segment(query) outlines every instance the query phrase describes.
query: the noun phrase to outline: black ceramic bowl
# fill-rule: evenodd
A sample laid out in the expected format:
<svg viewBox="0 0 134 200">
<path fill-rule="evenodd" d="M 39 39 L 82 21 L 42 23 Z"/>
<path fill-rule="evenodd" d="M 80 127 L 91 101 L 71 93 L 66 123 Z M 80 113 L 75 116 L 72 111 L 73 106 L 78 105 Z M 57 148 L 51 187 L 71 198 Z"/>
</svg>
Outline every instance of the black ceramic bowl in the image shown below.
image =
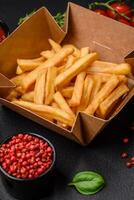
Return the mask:
<svg viewBox="0 0 134 200">
<path fill-rule="evenodd" d="M 53 178 L 54 174 L 55 162 L 56 155 L 55 154 L 55 149 L 51 142 L 49 141 L 45 138 L 44 137 L 37 134 L 31 133 L 22 133 L 25 134 L 29 134 L 37 137 L 47 142 L 53 150 L 53 161 L 49 169 L 42 174 L 36 178 L 30 179 L 21 179 L 14 177 L 10 175 L 0 166 L 0 171 L 3 183 L 5 186 L 8 192 L 15 197 L 20 200 L 37 200 L 41 198 L 42 197 L 49 195 L 53 188 L 54 184 Z M 2 143 L 3 144 L 8 142 L 13 136 L 11 136 Z"/>
</svg>

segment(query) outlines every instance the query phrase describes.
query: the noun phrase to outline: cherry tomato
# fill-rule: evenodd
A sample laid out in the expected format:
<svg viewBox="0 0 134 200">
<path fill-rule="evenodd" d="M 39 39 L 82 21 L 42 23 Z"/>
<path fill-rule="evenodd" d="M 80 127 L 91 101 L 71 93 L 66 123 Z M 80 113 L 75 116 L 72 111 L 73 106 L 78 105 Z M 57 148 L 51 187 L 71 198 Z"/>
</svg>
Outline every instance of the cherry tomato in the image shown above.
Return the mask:
<svg viewBox="0 0 134 200">
<path fill-rule="evenodd" d="M 113 9 L 114 9 L 121 14 L 125 14 L 126 16 L 131 17 L 132 13 L 130 8 L 127 4 L 123 3 L 124 4 L 117 2 L 114 3 L 110 5 Z M 117 13 L 109 9 L 107 11 L 107 15 L 112 18 L 115 19 L 117 19 L 118 15 Z"/>
<path fill-rule="evenodd" d="M 131 19 L 130 25 L 134 27 L 134 16 L 132 16 Z"/>
<path fill-rule="evenodd" d="M 125 24 L 130 25 L 129 21 L 125 20 L 127 19 L 119 18 L 118 21 Z"/>
<path fill-rule="evenodd" d="M 105 10 L 100 9 L 97 9 L 93 11 L 101 15 L 107 16 L 107 14 Z"/>
<path fill-rule="evenodd" d="M 6 38 L 4 30 L 0 27 L 0 42 L 1 42 Z"/>
<path fill-rule="evenodd" d="M 9 32 L 9 30 L 6 24 L 0 20 L 0 42 L 1 42 L 5 39 Z"/>
</svg>

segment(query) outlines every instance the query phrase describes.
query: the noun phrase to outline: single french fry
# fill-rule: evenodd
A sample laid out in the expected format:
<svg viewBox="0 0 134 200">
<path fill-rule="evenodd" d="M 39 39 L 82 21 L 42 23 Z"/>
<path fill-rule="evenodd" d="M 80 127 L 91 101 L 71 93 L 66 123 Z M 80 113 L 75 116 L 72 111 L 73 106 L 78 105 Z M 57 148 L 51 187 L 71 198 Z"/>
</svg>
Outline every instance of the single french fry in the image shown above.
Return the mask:
<svg viewBox="0 0 134 200">
<path fill-rule="evenodd" d="M 93 72 L 89 72 L 89 71 L 86 73 L 92 76 L 96 76 L 101 77 L 102 84 L 103 83 L 104 83 L 108 81 L 112 75 L 112 74 L 107 73 Z M 120 82 L 127 83 L 128 82 L 128 78 L 124 75 L 117 75 L 118 78 Z"/>
<path fill-rule="evenodd" d="M 21 96 L 21 99 L 25 101 L 34 102 L 34 91 L 32 91 L 27 93 L 26 93 Z"/>
<path fill-rule="evenodd" d="M 60 92 L 56 92 L 53 97 L 58 106 L 63 110 L 69 114 L 74 118 L 75 118 L 75 116 L 71 109 L 64 98 Z"/>
<path fill-rule="evenodd" d="M 49 121 L 53 122 L 54 121 L 52 116 L 49 114 L 41 112 L 35 112 L 34 110 L 34 113 L 40 116 Z"/>
<path fill-rule="evenodd" d="M 119 80 L 116 75 L 115 75 L 111 76 L 111 77 L 108 82 L 107 81 L 104 85 L 99 91 L 96 95 L 95 99 L 90 103 L 89 104 L 87 108 L 85 109 L 85 113 L 90 114 L 88 115 L 93 115 L 99 106 L 101 102 L 105 100 L 111 92 L 115 89 L 119 82 Z"/>
<path fill-rule="evenodd" d="M 45 96 L 45 91 L 46 81 L 47 69 L 43 69 L 45 70 L 41 70 L 38 74 L 35 85 L 34 94 L 34 103 L 39 104 L 43 104 Z"/>
<path fill-rule="evenodd" d="M 73 93 L 74 87 L 72 86 L 68 86 L 70 87 L 67 87 L 61 90 L 61 95 L 62 93 L 63 97 L 67 98 L 71 98 Z"/>
<path fill-rule="evenodd" d="M 105 73 L 95 72 L 91 72 L 87 71 L 87 74 L 93 77 L 98 76 L 96 77 L 101 78 L 102 83 L 104 83 L 108 81 L 112 75 L 113 74 Z M 121 76 L 122 76 L 122 75 L 118 75 Z M 123 75 L 123 76 L 124 76 L 125 75 Z"/>
<path fill-rule="evenodd" d="M 122 96 L 128 92 L 129 90 L 129 88 L 123 83 L 121 84 L 114 90 L 113 91 L 99 106 L 99 108 L 98 108 L 101 115 L 101 117 L 105 118 L 106 116 L 109 112 L 108 112 L 110 108 L 113 104 L 115 102 Z"/>
<path fill-rule="evenodd" d="M 46 114 L 50 115 L 52 118 L 52 119 L 60 121 L 62 123 L 68 124 L 67 125 L 72 127 L 72 126 L 74 122 L 74 118 L 70 116 L 71 115 L 62 110 L 57 108 L 53 108 L 52 106 L 42 105 L 37 104 L 25 101 L 19 100 L 15 100 L 17 101 L 12 101 L 13 104 L 23 107 L 32 111 L 35 112 L 41 113 L 45 115 Z"/>
<path fill-rule="evenodd" d="M 77 111 L 82 111 L 86 109 L 89 103 L 90 98 L 93 88 L 94 84 L 94 80 L 91 76 L 87 75 L 84 82 L 83 92 L 82 95 L 80 105 L 77 109 Z"/>
<path fill-rule="evenodd" d="M 52 67 L 48 68 L 47 72 L 46 81 L 45 96 L 45 104 L 49 105 L 52 101 L 53 100 L 53 96 L 55 91 L 54 86 L 54 82 L 56 77 L 57 69 L 56 67 Z"/>
<path fill-rule="evenodd" d="M 83 47 L 82 49 L 81 47 L 80 53 L 80 57 L 82 57 L 90 53 L 90 51 L 89 47 Z"/>
<path fill-rule="evenodd" d="M 51 58 L 50 58 L 47 60 L 42 64 L 38 67 L 34 69 L 34 70 L 27 74 L 27 76 L 23 79 L 22 84 L 23 87 L 26 92 L 30 86 L 30 85 L 34 83 L 37 77 L 38 72 L 43 69 L 51 67 L 57 66 L 69 55 L 73 52 L 73 48 L 67 47 L 69 48 L 65 47 L 67 48 L 62 48 L 58 53 L 54 54 L 55 55 Z"/>
<path fill-rule="evenodd" d="M 21 66 L 17 66 L 16 73 L 18 75 L 22 74 L 23 73 L 25 72 L 19 67 Z"/>
<path fill-rule="evenodd" d="M 94 86 L 92 92 L 91 91 L 90 101 L 91 103 L 94 99 L 95 97 L 96 99 L 96 95 L 100 89 L 102 84 L 102 77 L 101 76 L 97 76 L 97 75 L 93 77 L 94 81 Z"/>
<path fill-rule="evenodd" d="M 26 73 L 22 73 L 24 74 L 18 75 L 10 79 L 10 81 L 12 81 L 16 86 L 20 86 L 22 82 L 23 78 L 26 78 L 24 77 L 28 74 Z"/>
<path fill-rule="evenodd" d="M 56 53 L 60 51 L 62 47 L 61 46 L 61 45 L 54 41 L 55 40 L 49 39 L 48 40 L 52 48 Z"/>
<path fill-rule="evenodd" d="M 63 86 L 66 84 L 82 71 L 86 70 L 91 63 L 95 61 L 98 57 L 98 54 L 96 53 L 91 53 L 79 59 L 69 68 L 65 71 L 60 74 L 56 77 L 55 84 L 56 87 L 60 86 L 64 87 Z"/>
<path fill-rule="evenodd" d="M 131 72 L 131 68 L 129 64 L 128 63 L 124 63 L 118 64 L 111 63 L 100 61 L 97 61 L 93 62 L 87 71 L 92 72 L 98 72 L 107 73 L 119 75 L 127 75 Z"/>
<path fill-rule="evenodd" d="M 71 98 L 69 106 L 70 105 L 72 107 L 76 107 L 80 105 L 82 95 L 84 83 L 85 75 L 86 77 L 86 72 L 81 72 L 81 73 L 77 75 L 74 87 L 73 93 Z"/>
<path fill-rule="evenodd" d="M 55 53 L 53 52 L 55 51 L 49 50 L 45 50 L 47 51 L 43 51 L 39 54 L 45 59 L 48 59 L 53 57 Z"/>
<path fill-rule="evenodd" d="M 42 56 L 41 58 L 33 59 L 17 59 L 17 63 L 19 67 L 22 71 L 22 72 L 29 71 L 33 70 L 34 69 L 44 62 L 44 60 Z"/>
<path fill-rule="evenodd" d="M 74 49 L 73 56 L 78 59 L 80 56 L 80 50 L 73 45 L 71 44 L 67 44 L 62 47 L 69 47 Z"/>
</svg>

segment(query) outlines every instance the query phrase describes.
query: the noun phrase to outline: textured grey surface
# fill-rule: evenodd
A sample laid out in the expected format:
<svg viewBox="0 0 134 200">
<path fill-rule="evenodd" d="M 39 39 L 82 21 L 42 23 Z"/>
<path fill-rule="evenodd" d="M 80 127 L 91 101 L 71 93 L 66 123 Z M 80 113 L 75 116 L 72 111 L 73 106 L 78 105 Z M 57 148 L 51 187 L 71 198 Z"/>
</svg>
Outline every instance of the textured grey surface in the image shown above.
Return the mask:
<svg viewBox="0 0 134 200">
<path fill-rule="evenodd" d="M 0 141 L 4 140 L 6 136 L 12 135 L 18 132 L 25 132 L 29 131 L 41 134 L 51 141 L 54 145 L 56 149 L 57 157 L 57 167 L 55 179 L 55 188 L 53 193 L 48 197 L 43 199 L 52 200 L 84 200 L 88 199 L 93 200 L 134 200 L 133 186 L 134 188 L 134 169 L 127 169 L 124 161 L 120 157 L 120 153 L 125 150 L 129 151 L 130 155 L 134 155 L 134 133 L 128 131 L 128 125 L 132 119 L 132 113 L 131 111 L 134 106 L 132 101 L 123 112 L 94 140 L 88 147 L 82 147 L 77 144 L 66 139 L 65 138 L 47 130 L 43 127 L 35 123 L 4 107 L 0 107 Z M 106 181 L 106 186 L 103 191 L 93 196 L 89 197 L 84 197 L 77 193 L 74 189 L 67 186 L 67 184 L 75 173 L 84 170 L 93 170 L 98 172 L 102 174 Z M 13 198 L 8 194 L 0 180 L 0 200 L 13 200 Z M 130 136 L 130 141 L 129 145 L 122 144 L 121 139 L 124 136 Z"/>
<path fill-rule="evenodd" d="M 57 155 L 57 169 L 55 178 L 55 188 L 53 193 L 48 197 L 43 199 L 50 200 L 88 200 L 86 199 L 95 200 L 134 200 L 134 194 L 133 190 L 134 186 L 134 169 L 128 169 L 125 167 L 125 163 L 120 157 L 120 153 L 125 150 L 129 151 L 130 155 L 134 155 L 134 133 L 130 132 L 128 128 L 132 120 L 134 120 L 133 114 L 134 108 L 134 104 L 133 99 L 127 106 L 105 130 L 87 147 L 82 147 L 75 143 L 66 139 L 65 138 L 45 129 L 45 128 L 29 120 L 2 106 L 0 106 L 0 142 L 2 142 L 7 136 L 15 134 L 15 133 L 25 131 L 23 132 L 29 131 L 37 133 L 43 135 L 53 143 L 56 149 Z M 14 29 L 20 16 L 24 16 L 26 12 L 32 11 L 34 8 L 38 8 L 42 5 L 46 5 L 54 14 L 58 11 L 64 11 L 66 7 L 66 1 L 52 0 L 40 0 L 36 1 L 30 0 L 25 0 L 21 1 L 15 0 L 0 0 L 0 14 L 10 26 L 10 30 Z M 106 181 L 106 187 L 102 191 L 95 195 L 90 197 L 86 197 L 82 196 L 76 192 L 73 188 L 67 186 L 67 184 L 71 179 L 75 173 L 84 170 L 93 170 L 98 172 L 102 174 Z M 6 191 L 0 179 L 0 200 L 15 200 Z M 121 141 L 122 136 L 130 136 L 130 141 L 129 145 L 124 146 Z M 86 6 L 89 1 L 85 0 L 80 1 L 72 1 Z"/>
</svg>

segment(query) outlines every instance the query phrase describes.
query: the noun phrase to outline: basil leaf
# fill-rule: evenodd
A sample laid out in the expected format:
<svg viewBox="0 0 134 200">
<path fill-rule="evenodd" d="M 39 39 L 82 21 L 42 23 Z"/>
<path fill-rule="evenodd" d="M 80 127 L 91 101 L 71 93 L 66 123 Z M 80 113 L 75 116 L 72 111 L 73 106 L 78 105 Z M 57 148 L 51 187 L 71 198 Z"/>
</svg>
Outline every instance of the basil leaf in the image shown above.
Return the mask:
<svg viewBox="0 0 134 200">
<path fill-rule="evenodd" d="M 104 187 L 105 183 L 105 182 L 102 176 L 95 172 L 89 171 L 83 171 L 85 172 L 80 172 L 75 175 L 71 183 L 67 184 L 70 186 L 74 186 L 78 192 L 84 195 L 91 195 L 96 193 L 102 189 Z"/>
<path fill-rule="evenodd" d="M 64 24 L 65 13 L 63 14 L 59 12 L 60 13 L 57 13 L 54 17 L 54 18 L 60 27 L 63 28 Z"/>
</svg>

